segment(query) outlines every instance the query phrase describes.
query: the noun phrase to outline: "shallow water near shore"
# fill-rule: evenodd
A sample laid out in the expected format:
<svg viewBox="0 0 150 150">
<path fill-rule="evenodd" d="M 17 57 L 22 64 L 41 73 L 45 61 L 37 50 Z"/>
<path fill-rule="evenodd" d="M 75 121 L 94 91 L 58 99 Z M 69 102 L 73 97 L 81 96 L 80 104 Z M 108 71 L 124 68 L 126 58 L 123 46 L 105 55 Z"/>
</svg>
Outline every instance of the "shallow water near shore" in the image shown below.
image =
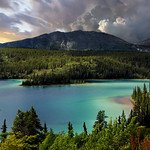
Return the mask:
<svg viewBox="0 0 150 150">
<path fill-rule="evenodd" d="M 122 113 L 123 109 L 128 117 L 133 104 L 130 101 L 130 96 L 134 87 L 138 86 L 142 87 L 145 82 L 148 86 L 149 80 L 97 80 L 90 83 L 82 84 L 54 86 L 28 87 L 19 86 L 22 81 L 20 80 L 0 80 L 0 125 L 2 125 L 5 118 L 7 121 L 8 130 L 10 130 L 17 111 L 19 109 L 26 111 L 32 106 L 36 109 L 37 113 L 38 114 L 42 124 L 47 123 L 48 128 L 53 128 L 55 132 L 67 131 L 67 122 L 71 121 L 76 132 L 81 132 L 83 127 L 83 122 L 85 122 L 89 131 L 91 131 L 97 114 L 99 110 L 105 110 L 107 116 L 111 117 L 114 119 Z"/>
</svg>

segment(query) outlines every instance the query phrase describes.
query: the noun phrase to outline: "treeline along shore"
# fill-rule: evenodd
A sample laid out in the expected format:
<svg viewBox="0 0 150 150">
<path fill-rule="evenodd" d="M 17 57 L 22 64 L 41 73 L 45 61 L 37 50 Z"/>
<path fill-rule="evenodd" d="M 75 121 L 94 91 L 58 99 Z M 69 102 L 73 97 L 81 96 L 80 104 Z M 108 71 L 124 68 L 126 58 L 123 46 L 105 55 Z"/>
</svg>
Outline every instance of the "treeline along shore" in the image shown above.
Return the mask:
<svg viewBox="0 0 150 150">
<path fill-rule="evenodd" d="M 26 49 L 22 48 L 0 48 L 0 79 L 27 79 L 21 83 L 25 86 L 40 85 L 65 84 L 78 83 L 83 83 L 89 79 L 145 79 L 150 78 L 150 62 L 149 60 L 150 56 L 150 52 L 141 52 L 135 51 L 129 52 L 125 52 L 93 51 L 80 51 L 46 50 Z"/>
</svg>

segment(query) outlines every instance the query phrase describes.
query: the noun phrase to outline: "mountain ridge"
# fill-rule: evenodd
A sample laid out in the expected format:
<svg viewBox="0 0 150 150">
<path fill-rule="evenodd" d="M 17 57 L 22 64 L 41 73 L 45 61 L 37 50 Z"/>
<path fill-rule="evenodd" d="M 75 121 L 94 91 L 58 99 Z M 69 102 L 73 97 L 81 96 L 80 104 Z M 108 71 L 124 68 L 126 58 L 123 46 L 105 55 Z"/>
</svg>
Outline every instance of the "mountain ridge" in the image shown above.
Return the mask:
<svg viewBox="0 0 150 150">
<path fill-rule="evenodd" d="M 150 46 L 150 38 L 149 38 L 145 40 L 140 43 L 141 45 Z"/>
<path fill-rule="evenodd" d="M 50 33 L 43 34 L 32 38 L 29 38 L 17 41 L 0 44 L 0 47 L 14 47 L 33 48 L 39 49 L 56 50 L 102 50 L 117 50 L 115 51 L 124 50 L 134 50 L 134 44 L 129 43 L 122 39 L 117 37 L 116 36 L 101 32 L 91 31 L 86 31 L 76 30 L 78 31 L 66 32 L 62 32 L 58 31 Z"/>
</svg>

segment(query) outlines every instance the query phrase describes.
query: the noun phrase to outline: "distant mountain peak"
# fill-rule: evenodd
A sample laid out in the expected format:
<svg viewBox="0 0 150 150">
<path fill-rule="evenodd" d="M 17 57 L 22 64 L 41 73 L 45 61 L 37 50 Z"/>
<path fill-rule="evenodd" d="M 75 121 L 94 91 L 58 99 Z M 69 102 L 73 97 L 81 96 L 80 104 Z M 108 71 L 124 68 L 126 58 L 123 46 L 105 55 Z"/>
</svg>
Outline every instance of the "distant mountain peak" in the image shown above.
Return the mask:
<svg viewBox="0 0 150 150">
<path fill-rule="evenodd" d="M 133 50 L 133 44 L 131 44 L 117 37 L 106 33 L 93 31 L 88 31 L 76 30 L 78 31 L 67 32 L 63 32 L 57 31 L 47 34 L 40 35 L 36 37 L 22 40 L 18 41 L 5 43 L 0 45 L 0 47 L 15 47 L 34 48 L 40 49 L 57 50 L 118 50 Z"/>
</svg>

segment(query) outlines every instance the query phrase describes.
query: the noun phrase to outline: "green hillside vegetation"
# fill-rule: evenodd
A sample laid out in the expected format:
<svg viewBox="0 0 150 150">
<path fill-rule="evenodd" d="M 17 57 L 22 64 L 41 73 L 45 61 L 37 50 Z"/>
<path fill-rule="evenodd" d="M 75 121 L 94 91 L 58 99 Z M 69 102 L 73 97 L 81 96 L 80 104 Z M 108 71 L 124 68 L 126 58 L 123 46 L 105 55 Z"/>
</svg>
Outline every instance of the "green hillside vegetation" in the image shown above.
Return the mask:
<svg viewBox="0 0 150 150">
<path fill-rule="evenodd" d="M 135 97 L 135 91 L 134 89 L 132 97 L 134 101 L 134 107 L 129 117 L 126 117 L 124 111 L 122 113 L 119 117 L 112 121 L 112 118 L 106 123 L 106 118 L 105 111 L 99 111 L 97 115 L 96 120 L 93 126 L 93 131 L 89 133 L 85 122 L 83 122 L 83 132 L 79 134 L 75 133 L 72 122 L 68 122 L 68 126 L 66 126 L 69 132 L 54 133 L 52 129 L 48 130 L 46 123 L 42 126 L 35 110 L 32 106 L 29 111 L 24 112 L 20 110 L 18 110 L 16 117 L 13 123 L 12 131 L 8 133 L 7 130 L 6 119 L 2 126 L 2 132 L 0 136 L 1 138 L 0 149 L 3 150 L 61 150 L 65 150 L 63 149 L 70 150 L 149 150 L 150 144 L 150 130 L 149 125 L 150 121 L 149 106 L 150 101 L 149 96 L 149 92 L 144 84 L 144 88 L 142 91 L 139 87 L 138 90 L 142 92 Z M 140 99 L 140 95 L 142 95 L 143 99 Z M 149 119 L 145 121 L 144 118 Z M 145 114 L 142 113 L 145 112 Z"/>
<path fill-rule="evenodd" d="M 86 81 L 86 79 L 121 79 L 150 78 L 150 62 L 149 60 L 150 56 L 150 52 L 110 52 L 88 51 L 73 51 L 37 50 L 33 49 L 13 48 L 4 48 L 0 50 L 0 79 L 28 79 L 22 85 L 40 85 L 63 84 L 67 84 L 81 82 L 81 83 Z"/>
<path fill-rule="evenodd" d="M 134 112 L 133 110 L 132 115 L 138 116 L 137 118 L 139 123 L 142 125 L 143 125 L 150 128 L 150 83 L 149 86 L 149 90 L 147 90 L 147 88 L 145 84 L 144 85 L 143 89 L 139 88 L 141 87 L 136 87 L 133 92 L 132 97 L 132 98 L 134 101 Z"/>
</svg>

